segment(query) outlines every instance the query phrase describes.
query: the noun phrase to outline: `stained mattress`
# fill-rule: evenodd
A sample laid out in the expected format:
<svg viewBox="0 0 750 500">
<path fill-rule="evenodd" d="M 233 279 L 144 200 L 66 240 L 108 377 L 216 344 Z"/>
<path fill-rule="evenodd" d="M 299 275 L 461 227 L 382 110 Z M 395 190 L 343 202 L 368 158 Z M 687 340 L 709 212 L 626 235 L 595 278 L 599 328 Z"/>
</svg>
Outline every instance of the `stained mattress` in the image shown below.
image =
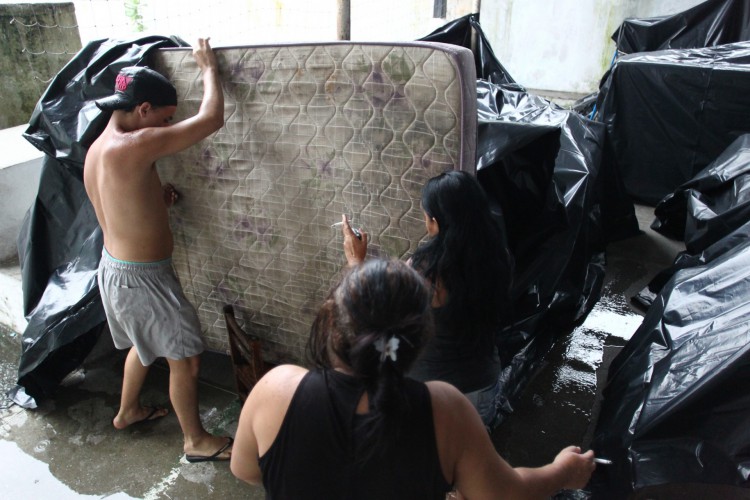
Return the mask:
<svg viewBox="0 0 750 500">
<path fill-rule="evenodd" d="M 225 98 L 225 124 L 217 133 L 186 151 L 159 161 L 158 168 L 163 182 L 171 182 L 182 195 L 170 212 L 175 241 L 174 264 L 187 296 L 197 308 L 208 348 L 227 352 L 228 340 L 222 309 L 225 304 L 232 304 L 244 330 L 262 339 L 264 359 L 271 362 L 303 362 L 309 328 L 320 305 L 345 266 L 340 228 L 330 228 L 344 213 L 371 236 L 368 254 L 407 259 L 425 235 L 419 192 L 427 179 L 441 172 L 456 169 L 474 172 L 476 129 L 476 75 L 471 51 L 456 46 L 425 42 L 396 45 L 339 42 L 326 44 L 220 48 L 216 50 Z M 166 49 L 154 54 L 153 66 L 172 80 L 178 91 L 178 121 L 197 112 L 202 96 L 202 76 L 188 49 Z"/>
</svg>

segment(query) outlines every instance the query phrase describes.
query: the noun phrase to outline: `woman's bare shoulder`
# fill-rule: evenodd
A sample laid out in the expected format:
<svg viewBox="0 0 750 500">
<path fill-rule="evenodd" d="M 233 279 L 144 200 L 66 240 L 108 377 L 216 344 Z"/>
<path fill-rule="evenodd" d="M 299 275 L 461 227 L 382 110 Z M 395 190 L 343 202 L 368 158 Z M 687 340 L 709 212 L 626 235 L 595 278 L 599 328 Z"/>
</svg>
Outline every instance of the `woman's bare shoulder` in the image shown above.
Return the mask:
<svg viewBox="0 0 750 500">
<path fill-rule="evenodd" d="M 288 364 L 284 364 L 273 368 L 263 375 L 256 385 L 256 387 L 262 385 L 287 385 L 289 384 L 298 385 L 302 378 L 309 370 L 300 366 Z"/>
<path fill-rule="evenodd" d="M 268 372 L 254 385 L 243 406 L 243 414 L 248 413 L 254 419 L 260 416 L 282 419 L 303 377 L 309 371 L 304 368 L 294 365 L 279 365 Z"/>
<path fill-rule="evenodd" d="M 432 397 L 435 398 L 450 400 L 457 398 L 465 398 L 465 396 L 454 386 L 446 382 L 436 380 L 425 382 L 425 383 Z"/>
</svg>

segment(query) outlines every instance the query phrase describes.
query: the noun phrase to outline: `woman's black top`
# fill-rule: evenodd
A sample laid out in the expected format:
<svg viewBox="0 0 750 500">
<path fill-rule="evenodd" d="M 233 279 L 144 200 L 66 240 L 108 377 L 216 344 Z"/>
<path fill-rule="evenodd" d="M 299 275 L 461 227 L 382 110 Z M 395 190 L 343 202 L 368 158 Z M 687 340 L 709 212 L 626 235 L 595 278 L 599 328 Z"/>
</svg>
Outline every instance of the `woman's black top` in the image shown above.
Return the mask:
<svg viewBox="0 0 750 500">
<path fill-rule="evenodd" d="M 434 308 L 435 316 L 435 332 L 433 337 L 429 339 L 409 371 L 408 376 L 420 381 L 440 380 L 451 384 L 465 394 L 490 387 L 497 382 L 500 368 L 491 331 L 477 338 L 460 331 L 449 328 L 441 318 L 442 308 Z"/>
<path fill-rule="evenodd" d="M 380 453 L 374 452 L 371 446 L 364 446 L 369 417 L 355 414 L 356 408 L 365 389 L 362 382 L 357 378 L 331 370 L 317 370 L 306 373 L 296 390 L 276 439 L 270 448 L 259 460 L 264 485 L 268 499 L 443 499 L 450 488 L 442 473 L 437 450 L 430 395 L 425 384 L 405 378 L 405 386 L 409 411 L 403 418 L 395 440 Z"/>
</svg>

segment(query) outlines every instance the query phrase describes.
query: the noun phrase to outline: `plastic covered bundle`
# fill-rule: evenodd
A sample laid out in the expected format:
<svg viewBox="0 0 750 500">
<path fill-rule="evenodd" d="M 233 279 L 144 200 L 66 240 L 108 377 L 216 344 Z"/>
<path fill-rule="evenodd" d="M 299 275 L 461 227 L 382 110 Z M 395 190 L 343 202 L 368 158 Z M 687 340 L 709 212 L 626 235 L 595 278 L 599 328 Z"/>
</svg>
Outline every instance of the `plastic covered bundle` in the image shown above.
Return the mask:
<svg viewBox="0 0 750 500">
<path fill-rule="evenodd" d="M 671 49 L 700 48 L 750 40 L 750 0 L 708 0 L 685 11 L 673 15 L 647 18 L 634 18 L 625 20 L 612 36 L 617 45 L 618 51 L 626 54 Z"/>
<path fill-rule="evenodd" d="M 479 116 L 477 150 L 478 179 L 501 213 L 507 236 L 509 251 L 516 261 L 511 295 L 513 316 L 497 338 L 504 369 L 501 378 L 505 412 L 511 411 L 510 402 L 519 394 L 554 341 L 586 316 L 600 296 L 604 273 L 604 243 L 599 202 L 603 190 L 598 176 L 604 130 L 602 125 L 563 109 L 537 96 L 480 80 L 478 84 L 478 108 Z"/>
<path fill-rule="evenodd" d="M 102 249 L 102 234 L 83 185 L 83 165 L 87 149 L 106 125 L 109 117 L 95 106 L 94 100 L 112 93 L 116 75 L 122 67 L 145 64 L 149 53 L 158 48 L 185 45 L 176 38 L 148 37 L 130 41 L 102 40 L 89 43 L 56 75 L 37 104 L 24 136 L 45 154 L 37 198 L 26 216 L 18 241 L 23 283 L 25 313 L 29 322 L 23 334 L 22 352 L 18 372 L 18 384 L 10 394 L 16 403 L 26 407 L 35 407 L 36 399 L 52 395 L 60 381 L 80 364 L 92 348 L 105 321 L 96 281 L 96 273 Z"/>
<path fill-rule="evenodd" d="M 591 484 L 594 494 L 601 493 L 602 498 L 623 498 L 632 491 L 655 485 L 698 483 L 748 487 L 750 475 L 750 397 L 746 389 L 750 379 L 750 248 L 750 223 L 717 242 L 700 256 L 682 256 L 675 265 L 675 273 L 665 284 L 635 334 L 611 364 L 603 402 L 592 445 L 597 454 L 612 459 L 615 464 L 597 468 Z"/>
<path fill-rule="evenodd" d="M 688 253 L 693 254 L 701 252 L 711 245 L 750 220 L 750 133 L 737 138 L 716 160 L 690 180 L 659 202 L 654 211 L 656 218 L 650 228 L 667 236 L 684 241 Z"/>
<path fill-rule="evenodd" d="M 607 126 L 607 140 L 604 151 L 603 168 L 615 172 L 621 177 L 627 194 L 645 204 L 653 206 L 708 165 L 739 136 L 750 131 L 750 101 L 745 90 L 750 83 L 750 41 L 708 48 L 676 50 L 636 54 L 619 58 L 602 84 L 597 102 L 598 116 Z"/>
</svg>

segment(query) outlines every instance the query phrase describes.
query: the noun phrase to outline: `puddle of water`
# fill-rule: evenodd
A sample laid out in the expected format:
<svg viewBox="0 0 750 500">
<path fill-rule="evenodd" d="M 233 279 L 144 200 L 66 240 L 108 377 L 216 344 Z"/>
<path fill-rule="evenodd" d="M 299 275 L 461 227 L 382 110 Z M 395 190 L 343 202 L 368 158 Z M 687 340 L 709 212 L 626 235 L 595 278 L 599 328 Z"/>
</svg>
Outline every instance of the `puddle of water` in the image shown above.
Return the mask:
<svg viewBox="0 0 750 500">
<path fill-rule="evenodd" d="M 595 394 L 597 381 L 595 372 L 601 364 L 603 355 L 603 346 L 607 339 L 614 337 L 627 341 L 642 323 L 643 317 L 630 309 L 622 295 L 605 289 L 600 299 L 582 324 L 573 330 L 568 338 L 564 339 L 562 349 L 561 358 L 555 363 L 554 349 L 549 358 L 553 363 L 554 367 L 551 382 L 552 393 L 565 394 L 573 401 L 577 400 L 575 394 Z M 583 410 L 588 411 L 590 407 L 586 406 Z M 584 399 L 583 404 L 590 403 Z"/>
<path fill-rule="evenodd" d="M 589 314 L 580 328 L 583 328 L 600 332 L 626 340 L 629 340 L 641 324 L 643 320 L 642 316 L 631 311 L 624 303 L 622 297 L 613 297 L 603 296 Z"/>
<path fill-rule="evenodd" d="M 123 492 L 99 495 L 84 495 L 76 492 L 53 476 L 49 470 L 49 466 L 45 463 L 24 453 L 15 443 L 0 440 L 0 454 L 3 458 L 2 467 L 0 467 L 0 482 L 3 486 L 3 498 L 28 498 L 89 499 L 132 500 L 134 499 Z"/>
</svg>

